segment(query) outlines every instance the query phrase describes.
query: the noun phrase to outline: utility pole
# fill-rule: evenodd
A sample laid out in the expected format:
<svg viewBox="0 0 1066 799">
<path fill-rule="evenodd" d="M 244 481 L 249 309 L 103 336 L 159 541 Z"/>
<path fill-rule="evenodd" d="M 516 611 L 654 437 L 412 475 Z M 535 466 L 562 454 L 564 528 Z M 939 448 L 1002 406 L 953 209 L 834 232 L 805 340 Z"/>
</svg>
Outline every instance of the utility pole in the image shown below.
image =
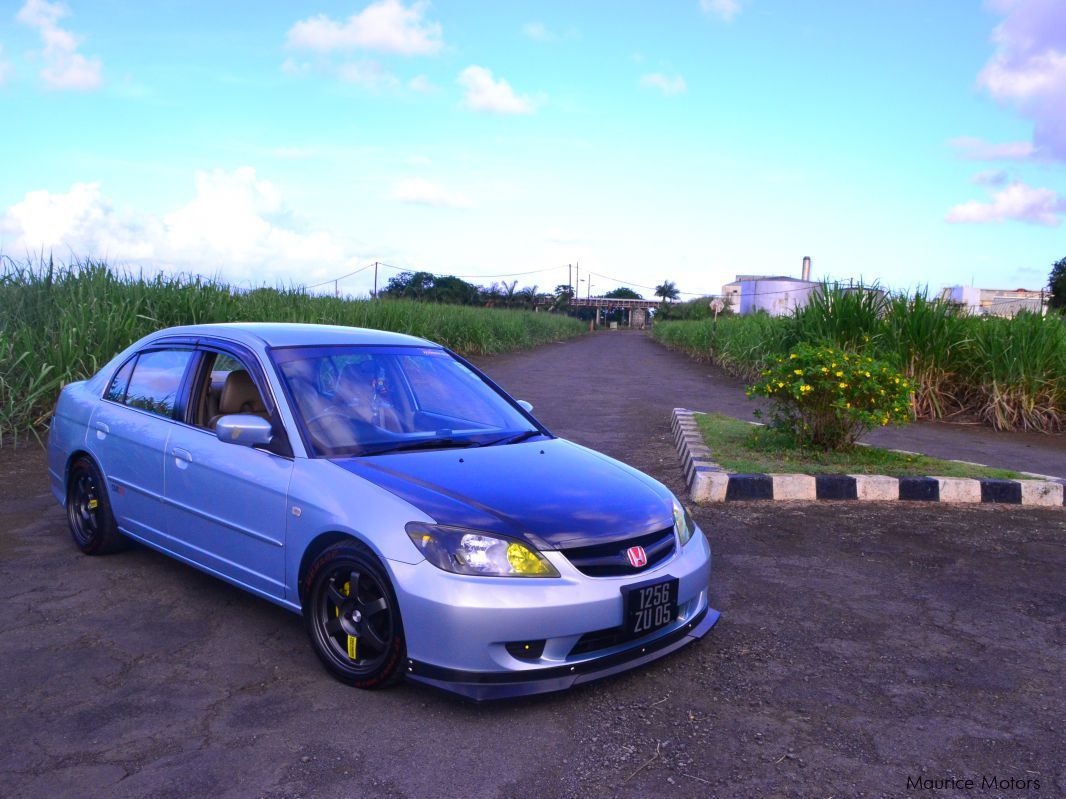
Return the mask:
<svg viewBox="0 0 1066 799">
<path fill-rule="evenodd" d="M 375 299 L 378 297 L 378 263 L 376 260 L 374 263 L 374 290 L 373 295 Z"/>
<path fill-rule="evenodd" d="M 335 295 L 338 299 L 340 297 L 339 288 L 339 279 L 335 279 L 334 284 L 335 282 Z"/>
<path fill-rule="evenodd" d="M 573 296 L 573 265 L 568 263 L 568 286 L 571 297 Z"/>
<path fill-rule="evenodd" d="M 576 279 L 575 283 L 577 286 L 577 295 L 572 292 L 572 296 L 576 296 L 579 300 L 580 280 L 580 274 L 579 261 L 575 267 L 575 275 Z"/>
</svg>

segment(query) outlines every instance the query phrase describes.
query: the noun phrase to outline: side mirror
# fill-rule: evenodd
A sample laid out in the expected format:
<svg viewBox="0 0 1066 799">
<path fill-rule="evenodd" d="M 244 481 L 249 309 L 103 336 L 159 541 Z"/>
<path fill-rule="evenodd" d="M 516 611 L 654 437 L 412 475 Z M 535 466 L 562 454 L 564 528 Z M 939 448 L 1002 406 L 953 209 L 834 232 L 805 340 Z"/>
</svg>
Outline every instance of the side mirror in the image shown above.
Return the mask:
<svg viewBox="0 0 1066 799">
<path fill-rule="evenodd" d="M 531 413 L 533 409 L 533 405 L 529 402 L 524 400 L 517 400 L 517 404 L 525 410 L 526 412 Z"/>
<path fill-rule="evenodd" d="M 222 442 L 249 447 L 269 445 L 273 439 L 273 431 L 272 424 L 258 416 L 247 414 L 234 414 L 221 417 L 217 422 L 215 430 L 217 438 Z"/>
</svg>

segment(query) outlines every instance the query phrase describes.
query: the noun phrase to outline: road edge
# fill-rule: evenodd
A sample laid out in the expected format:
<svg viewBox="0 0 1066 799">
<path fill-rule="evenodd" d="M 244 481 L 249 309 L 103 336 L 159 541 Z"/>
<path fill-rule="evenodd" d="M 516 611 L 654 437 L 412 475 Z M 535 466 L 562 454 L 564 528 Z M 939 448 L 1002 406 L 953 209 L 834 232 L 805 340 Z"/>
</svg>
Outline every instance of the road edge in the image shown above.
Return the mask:
<svg viewBox="0 0 1066 799">
<path fill-rule="evenodd" d="M 767 500 L 776 501 L 798 500 L 915 501 L 1003 504 L 1062 508 L 1066 503 L 1066 488 L 1062 483 L 1048 479 L 1021 480 L 927 476 L 919 477 L 895 477 L 883 475 L 857 475 L 837 474 L 811 475 L 794 473 L 774 474 L 731 474 L 716 463 L 699 430 L 692 410 L 676 408 L 672 412 L 671 427 L 690 499 L 698 504 L 731 501 Z"/>
</svg>

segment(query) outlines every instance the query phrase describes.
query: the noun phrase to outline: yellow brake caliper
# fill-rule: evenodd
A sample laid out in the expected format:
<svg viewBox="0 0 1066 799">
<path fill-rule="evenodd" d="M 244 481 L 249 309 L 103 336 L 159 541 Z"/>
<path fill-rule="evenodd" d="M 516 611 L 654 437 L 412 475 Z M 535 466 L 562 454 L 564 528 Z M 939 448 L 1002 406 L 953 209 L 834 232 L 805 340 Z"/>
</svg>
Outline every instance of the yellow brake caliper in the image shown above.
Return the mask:
<svg viewBox="0 0 1066 799">
<path fill-rule="evenodd" d="M 357 659 L 357 636 L 347 635 L 347 652 L 349 659 L 353 660 L 353 661 Z M 349 596 L 350 587 L 350 583 L 348 581 L 343 585 L 342 592 L 345 596 Z M 335 607 L 335 616 L 339 617 L 340 609 L 339 607 Z"/>
</svg>

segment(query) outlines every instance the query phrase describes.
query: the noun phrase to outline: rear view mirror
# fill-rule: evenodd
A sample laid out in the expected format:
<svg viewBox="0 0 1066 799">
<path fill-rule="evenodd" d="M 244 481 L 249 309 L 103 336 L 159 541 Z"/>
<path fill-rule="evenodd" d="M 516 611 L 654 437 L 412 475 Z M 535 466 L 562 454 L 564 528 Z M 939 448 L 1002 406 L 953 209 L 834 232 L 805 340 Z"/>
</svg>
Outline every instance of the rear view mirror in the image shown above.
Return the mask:
<svg viewBox="0 0 1066 799">
<path fill-rule="evenodd" d="M 533 409 L 533 405 L 529 402 L 524 400 L 517 400 L 517 404 L 525 410 L 526 412 L 531 413 Z"/>
<path fill-rule="evenodd" d="M 271 423 L 258 416 L 249 414 L 233 414 L 221 417 L 217 422 L 215 430 L 217 438 L 224 442 L 249 447 L 269 445 L 273 439 L 273 429 Z"/>
</svg>

